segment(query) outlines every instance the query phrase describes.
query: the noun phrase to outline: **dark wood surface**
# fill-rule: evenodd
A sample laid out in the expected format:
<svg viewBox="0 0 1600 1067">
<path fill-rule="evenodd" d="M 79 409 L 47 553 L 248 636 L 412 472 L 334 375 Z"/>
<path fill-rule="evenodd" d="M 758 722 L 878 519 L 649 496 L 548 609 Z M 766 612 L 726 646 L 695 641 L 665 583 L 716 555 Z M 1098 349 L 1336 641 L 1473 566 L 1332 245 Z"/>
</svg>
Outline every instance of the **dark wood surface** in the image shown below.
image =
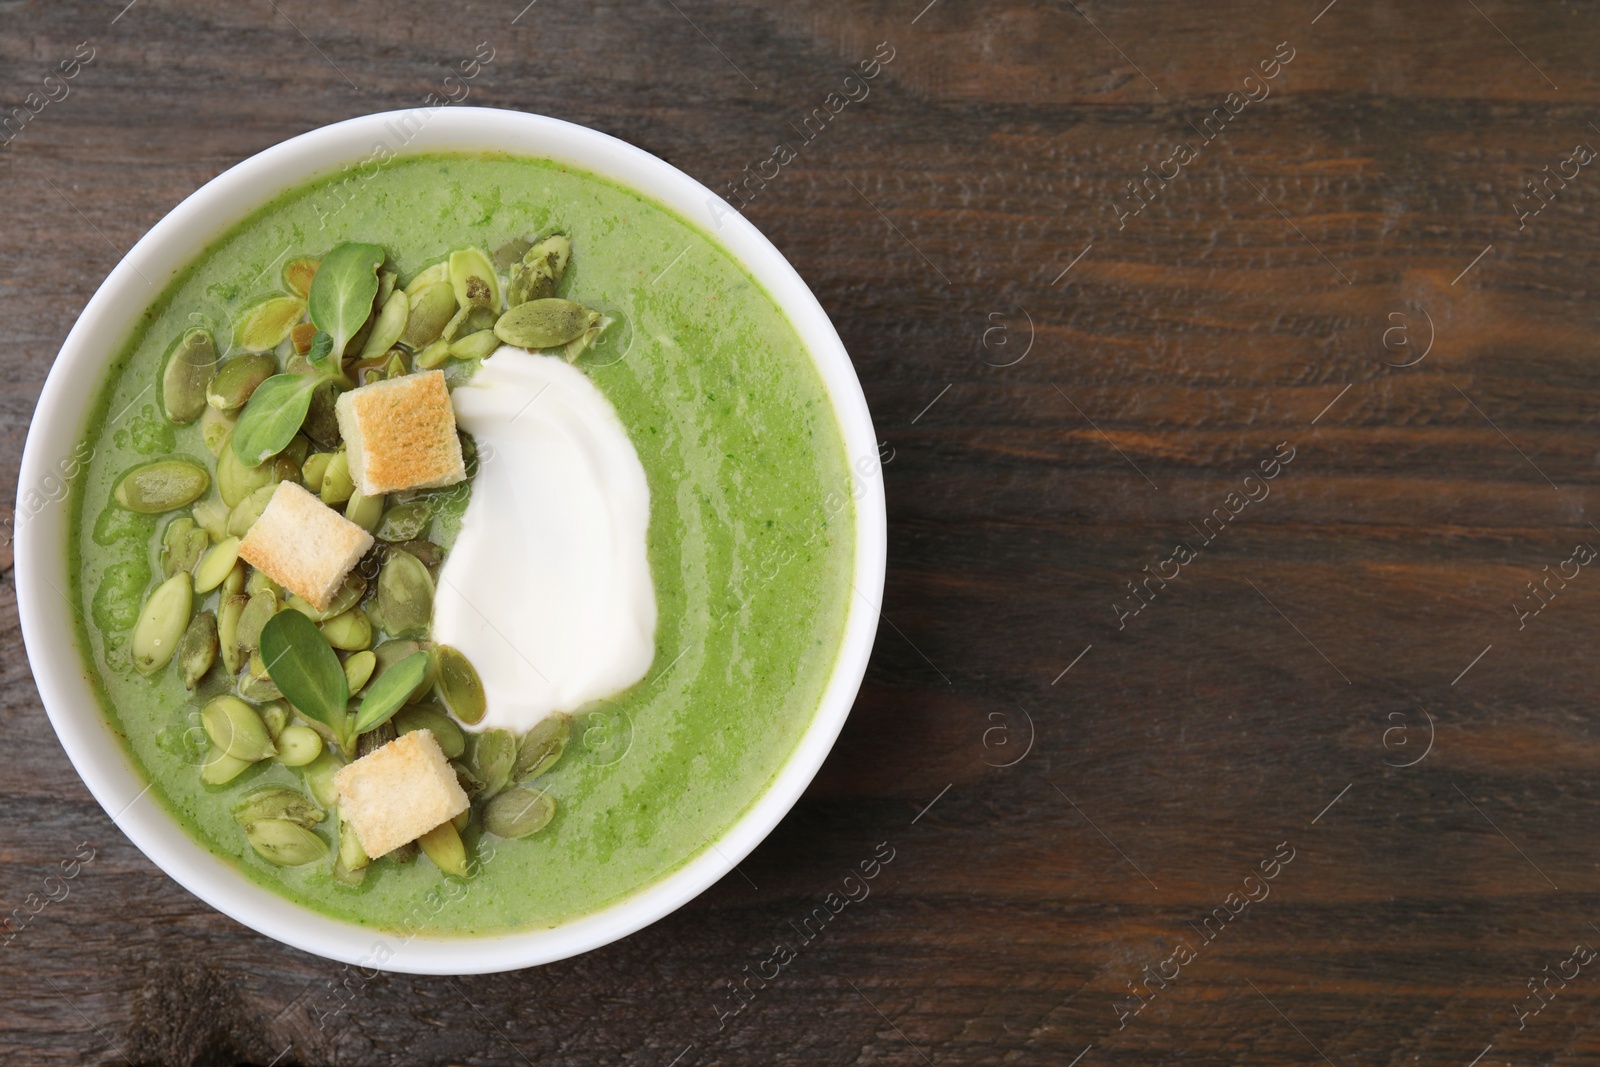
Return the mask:
<svg viewBox="0 0 1600 1067">
<path fill-rule="evenodd" d="M 1600 7 L 1525 0 L 1114 2 L 1058 0 L 732 3 L 547 0 L 441 5 L 143 0 L 133 3 L 0 2 L 0 94 L 9 110 L 86 41 L 95 57 L 0 153 L 0 480 L 12 485 L 37 391 L 74 316 L 126 248 L 186 194 L 234 162 L 292 135 L 351 115 L 422 103 L 482 41 L 495 50 L 465 102 L 550 113 L 622 136 L 719 188 L 760 161 L 885 41 L 895 59 L 747 208 L 818 294 L 852 352 L 889 458 L 890 572 L 877 648 L 851 722 L 813 788 L 737 876 L 642 933 L 578 959 L 513 975 L 367 978 L 259 937 L 194 900 L 130 846 L 80 784 L 43 716 L 22 651 L 8 569 L 0 602 L 0 912 L 22 907 L 84 842 L 95 856 L 0 952 L 0 1059 L 9 1064 L 1312 1064 L 1591 1064 L 1600 1056 L 1600 974 L 1580 963 L 1600 939 L 1600 733 L 1595 714 L 1600 577 L 1582 565 L 1535 617 L 1527 587 L 1600 539 L 1587 505 L 1600 478 L 1596 164 L 1585 166 L 1519 231 L 1524 186 L 1600 140 Z M 1120 224 L 1111 205 L 1283 43 L 1295 57 L 1141 213 Z M 727 990 L 882 841 L 894 862 L 735 1017 Z M 1206 545 L 1197 529 L 1284 442 L 1295 458 Z M 1116 604 L 1181 541 L 1203 546 L 1121 629 Z"/>
</svg>

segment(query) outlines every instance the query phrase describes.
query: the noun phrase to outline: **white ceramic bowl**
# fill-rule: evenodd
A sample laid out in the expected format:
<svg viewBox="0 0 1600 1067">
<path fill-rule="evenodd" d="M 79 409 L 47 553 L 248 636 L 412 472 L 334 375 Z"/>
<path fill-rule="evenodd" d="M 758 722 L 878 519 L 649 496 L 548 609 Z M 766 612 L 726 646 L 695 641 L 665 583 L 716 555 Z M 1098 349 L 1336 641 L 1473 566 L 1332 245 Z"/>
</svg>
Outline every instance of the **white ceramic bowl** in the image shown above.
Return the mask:
<svg viewBox="0 0 1600 1067">
<path fill-rule="evenodd" d="M 373 114 L 314 130 L 252 156 L 197 190 L 151 229 L 111 272 L 76 322 L 48 376 L 27 438 L 17 491 L 15 573 L 22 632 L 43 703 L 66 752 L 91 792 L 135 845 L 179 883 L 221 912 L 262 933 L 308 952 L 365 967 L 426 974 L 490 973 L 550 962 L 604 945 L 664 917 L 716 882 L 761 842 L 797 801 L 830 750 L 856 697 L 873 643 L 885 573 L 886 518 L 876 439 L 861 387 L 835 329 L 803 280 L 765 237 L 710 190 L 658 158 L 602 133 L 551 118 L 504 110 L 453 107 Z M 776 299 L 804 340 L 829 390 L 852 466 L 858 522 L 853 584 L 842 649 L 814 720 L 766 792 L 744 816 L 685 866 L 621 902 L 547 930 L 468 938 L 396 937 L 326 917 L 263 888 L 199 844 L 166 813 L 115 737 L 88 683 L 66 603 L 68 516 L 61 485 L 86 426 L 88 406 L 136 319 L 167 283 L 227 229 L 285 190 L 383 154 L 487 150 L 567 161 L 652 197 L 718 239 Z"/>
</svg>

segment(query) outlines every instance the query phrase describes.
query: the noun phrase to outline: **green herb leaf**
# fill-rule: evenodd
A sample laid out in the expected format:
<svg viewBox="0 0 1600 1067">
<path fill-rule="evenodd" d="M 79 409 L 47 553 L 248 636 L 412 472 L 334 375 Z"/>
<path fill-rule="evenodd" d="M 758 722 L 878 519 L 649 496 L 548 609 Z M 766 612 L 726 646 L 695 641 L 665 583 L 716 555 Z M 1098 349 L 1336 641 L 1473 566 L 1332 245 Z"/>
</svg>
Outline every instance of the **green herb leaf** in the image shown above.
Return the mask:
<svg viewBox="0 0 1600 1067">
<path fill-rule="evenodd" d="M 271 680 L 300 712 L 328 726 L 343 740 L 349 735 L 347 710 L 348 694 L 347 682 L 338 657 L 312 621 L 299 611 L 286 610 L 276 613 L 262 628 L 260 640 L 260 652 Z"/>
<path fill-rule="evenodd" d="M 385 259 L 385 251 L 376 244 L 348 243 L 336 247 L 321 262 L 313 279 L 308 300 L 311 322 L 331 336 L 333 358 L 342 359 L 349 341 L 362 327 L 371 314 L 378 289 L 377 271 Z"/>
<path fill-rule="evenodd" d="M 388 721 L 403 705 L 405 701 L 421 682 L 429 667 L 429 655 L 425 652 L 416 652 L 399 661 L 371 682 L 358 709 L 352 733 L 358 735 L 373 729 Z"/>
<path fill-rule="evenodd" d="M 306 357 L 311 366 L 320 370 L 326 370 L 324 363 L 332 350 L 333 341 L 331 335 L 325 331 L 319 331 L 313 335 L 312 343 Z"/>
<path fill-rule="evenodd" d="M 327 379 L 317 374 L 300 375 L 283 373 L 268 378 L 258 386 L 247 402 L 231 437 L 231 446 L 235 456 L 245 467 L 256 467 L 269 457 L 285 449 L 304 423 L 316 388 Z"/>
</svg>

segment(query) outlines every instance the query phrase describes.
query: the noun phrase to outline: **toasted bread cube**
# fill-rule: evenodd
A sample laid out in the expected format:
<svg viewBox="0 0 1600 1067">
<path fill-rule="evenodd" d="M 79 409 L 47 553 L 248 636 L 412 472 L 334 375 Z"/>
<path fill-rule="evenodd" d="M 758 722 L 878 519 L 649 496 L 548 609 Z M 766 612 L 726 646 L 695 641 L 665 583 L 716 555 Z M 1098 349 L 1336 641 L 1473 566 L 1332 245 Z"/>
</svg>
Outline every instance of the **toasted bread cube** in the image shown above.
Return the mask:
<svg viewBox="0 0 1600 1067">
<path fill-rule="evenodd" d="M 346 445 L 351 477 L 362 494 L 372 496 L 411 489 L 447 486 L 466 478 L 454 413 L 442 371 L 416 373 L 374 383 L 343 393 L 336 402 L 337 426 Z"/>
<path fill-rule="evenodd" d="M 365 853 L 376 859 L 432 830 L 469 808 L 469 800 L 431 731 L 422 728 L 404 735 L 340 769 L 335 776 L 340 812 L 350 822 Z"/>
<path fill-rule="evenodd" d="M 295 482 L 280 482 L 260 517 L 239 544 L 239 557 L 320 610 L 324 610 L 350 570 L 374 544 L 372 535 L 331 508 Z"/>
</svg>

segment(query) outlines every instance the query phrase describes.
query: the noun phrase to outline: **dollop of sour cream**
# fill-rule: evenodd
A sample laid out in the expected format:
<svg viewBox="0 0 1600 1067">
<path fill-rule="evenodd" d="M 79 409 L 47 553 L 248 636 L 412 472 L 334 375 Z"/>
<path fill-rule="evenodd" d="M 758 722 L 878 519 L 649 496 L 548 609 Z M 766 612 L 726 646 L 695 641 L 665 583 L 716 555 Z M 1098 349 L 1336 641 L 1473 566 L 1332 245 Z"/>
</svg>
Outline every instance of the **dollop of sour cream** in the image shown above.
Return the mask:
<svg viewBox="0 0 1600 1067">
<path fill-rule="evenodd" d="M 457 537 L 440 574 L 434 605 L 432 638 L 460 649 L 477 669 L 486 691 L 487 713 L 475 729 L 503 728 L 521 734 L 552 713 L 572 710 L 625 689 L 643 677 L 654 658 L 657 605 L 647 555 L 649 491 L 643 466 L 612 404 L 584 374 L 561 360 L 505 345 L 485 360 L 475 375 L 452 392 L 457 425 L 475 437 L 480 461 Z"/>
</svg>

